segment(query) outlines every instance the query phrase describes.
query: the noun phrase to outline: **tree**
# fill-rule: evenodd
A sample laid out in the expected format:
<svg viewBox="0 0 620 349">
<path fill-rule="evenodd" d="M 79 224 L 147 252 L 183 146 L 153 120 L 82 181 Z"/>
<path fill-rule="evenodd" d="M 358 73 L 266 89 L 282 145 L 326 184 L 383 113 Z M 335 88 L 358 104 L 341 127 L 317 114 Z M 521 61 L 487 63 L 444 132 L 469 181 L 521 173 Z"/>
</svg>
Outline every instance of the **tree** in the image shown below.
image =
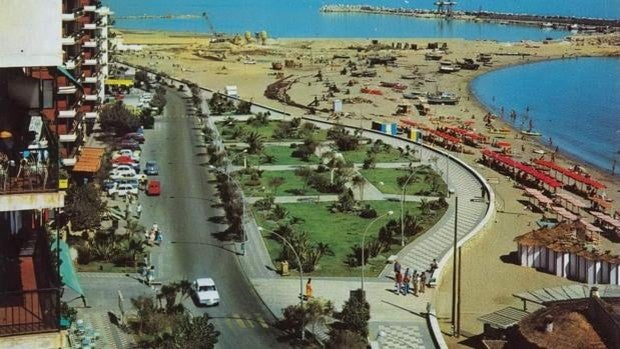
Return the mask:
<svg viewBox="0 0 620 349">
<path fill-rule="evenodd" d="M 246 115 L 251 113 L 251 111 L 252 103 L 245 101 L 241 100 L 237 105 L 235 113 L 238 115 Z"/>
<path fill-rule="evenodd" d="M 349 189 L 347 190 L 346 190 L 338 196 L 338 200 L 335 206 L 336 209 L 341 212 L 350 212 L 355 208 L 356 204 L 353 194 L 353 192 Z"/>
<path fill-rule="evenodd" d="M 105 209 L 105 203 L 102 201 L 98 190 L 93 183 L 83 185 L 72 185 L 67 191 L 64 210 L 72 225 L 72 229 L 79 230 L 98 227 L 101 221 L 101 216 Z"/>
<path fill-rule="evenodd" d="M 132 113 L 120 100 L 114 104 L 104 106 L 101 111 L 99 120 L 102 130 L 109 132 L 113 132 L 117 135 L 122 135 L 127 133 L 134 132 L 140 127 L 140 119 L 134 115 Z"/>
<path fill-rule="evenodd" d="M 140 238 L 130 238 L 127 245 L 127 250 L 131 255 L 134 266 L 136 265 L 138 255 L 141 255 L 145 253 L 147 244 L 145 240 Z"/>
<path fill-rule="evenodd" d="M 308 269 L 308 271 L 314 271 L 319 264 L 321 258 L 325 255 L 334 255 L 333 251 L 327 243 L 319 242 L 313 246 L 308 252 L 306 258 L 306 264 L 303 269 Z"/>
<path fill-rule="evenodd" d="M 148 81 L 148 73 L 142 70 L 140 70 L 135 73 L 134 78 L 136 81 L 143 82 Z"/>
<path fill-rule="evenodd" d="M 260 153 L 263 149 L 264 147 L 263 138 L 258 132 L 254 131 L 252 131 L 245 136 L 245 141 L 248 145 L 248 153 L 251 154 L 256 154 Z"/>
<path fill-rule="evenodd" d="M 357 175 L 352 178 L 352 182 L 354 186 L 358 188 L 359 192 L 360 201 L 364 201 L 364 189 L 366 181 L 364 177 L 360 175 Z"/>
<path fill-rule="evenodd" d="M 345 303 L 341 312 L 337 314 L 338 319 L 342 321 L 345 327 L 358 334 L 365 339 L 368 335 L 368 321 L 370 318 L 370 305 L 364 298 L 362 291 L 358 289 L 354 292 L 352 292 L 350 298 Z"/>
<path fill-rule="evenodd" d="M 280 186 L 285 183 L 285 179 L 282 177 L 274 177 L 270 179 L 268 185 L 272 188 L 273 188 L 274 195 L 277 196 L 277 191 Z"/>
<path fill-rule="evenodd" d="M 176 330 L 171 332 L 177 336 L 177 348 L 213 349 L 218 342 L 218 338 L 221 333 L 215 329 L 214 325 L 210 321 L 209 315 L 205 313 L 200 316 L 193 317 L 193 318 L 188 315 L 183 316 L 176 327 Z"/>
<path fill-rule="evenodd" d="M 327 318 L 332 316 L 334 312 L 334 307 L 332 302 L 328 300 L 324 300 L 320 298 L 314 298 L 307 301 L 302 310 L 301 305 L 297 304 L 289 306 L 283 309 L 283 318 L 280 322 L 280 326 L 284 331 L 289 332 L 299 333 L 302 319 L 304 320 L 304 324 L 312 326 L 312 332 L 316 333 L 316 325 L 325 324 Z"/>
<path fill-rule="evenodd" d="M 310 185 L 312 175 L 314 174 L 314 170 L 308 166 L 303 166 L 294 170 L 294 174 L 297 176 L 301 177 L 303 182 L 303 187 L 302 189 L 304 193 L 308 190 L 307 189 L 308 185 Z"/>
</svg>

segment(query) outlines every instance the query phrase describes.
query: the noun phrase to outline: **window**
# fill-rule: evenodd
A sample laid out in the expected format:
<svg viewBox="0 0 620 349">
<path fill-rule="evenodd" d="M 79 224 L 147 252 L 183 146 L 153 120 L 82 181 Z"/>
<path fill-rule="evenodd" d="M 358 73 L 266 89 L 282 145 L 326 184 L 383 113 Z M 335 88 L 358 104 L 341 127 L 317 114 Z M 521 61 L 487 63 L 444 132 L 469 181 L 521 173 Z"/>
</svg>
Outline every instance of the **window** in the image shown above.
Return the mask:
<svg viewBox="0 0 620 349">
<path fill-rule="evenodd" d="M 53 106 L 53 98 L 54 94 L 53 87 L 53 80 L 42 80 L 42 89 L 43 103 L 42 107 L 45 108 L 52 108 Z"/>
</svg>

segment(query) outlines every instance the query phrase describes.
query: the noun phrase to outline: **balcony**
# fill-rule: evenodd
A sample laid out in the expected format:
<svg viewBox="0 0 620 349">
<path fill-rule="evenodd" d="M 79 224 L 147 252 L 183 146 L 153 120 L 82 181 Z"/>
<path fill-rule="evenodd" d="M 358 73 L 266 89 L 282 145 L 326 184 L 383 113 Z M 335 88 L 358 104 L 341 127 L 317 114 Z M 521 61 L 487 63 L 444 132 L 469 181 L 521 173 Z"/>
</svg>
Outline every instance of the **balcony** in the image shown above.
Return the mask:
<svg viewBox="0 0 620 349">
<path fill-rule="evenodd" d="M 82 82 L 85 83 L 94 84 L 92 83 L 97 83 L 99 79 L 97 75 L 93 76 L 91 76 L 82 78 Z"/>
<path fill-rule="evenodd" d="M 61 95 L 72 95 L 76 93 L 77 91 L 77 87 L 73 85 L 69 86 L 59 86 L 58 89 L 58 94 Z"/>
<path fill-rule="evenodd" d="M 83 65 L 88 66 L 94 66 L 98 64 L 98 60 L 96 59 L 90 58 L 92 59 L 85 59 L 83 63 Z"/>
<path fill-rule="evenodd" d="M 70 36 L 66 37 L 63 37 L 61 41 L 62 43 L 62 45 L 67 46 L 75 45 L 76 44 L 76 40 L 74 36 Z"/>
<path fill-rule="evenodd" d="M 76 61 L 72 59 L 73 60 L 69 60 L 65 61 L 65 68 L 70 70 L 75 69 L 76 65 L 77 65 Z"/>
<path fill-rule="evenodd" d="M 83 26 L 84 29 L 87 30 L 95 30 L 97 29 L 97 25 L 94 23 L 85 23 Z"/>
<path fill-rule="evenodd" d="M 59 141 L 63 143 L 72 143 L 76 141 L 77 139 L 77 133 L 73 132 L 74 133 L 59 135 Z"/>
<path fill-rule="evenodd" d="M 87 119 L 96 119 L 98 116 L 98 112 L 96 111 L 91 111 L 93 112 L 88 112 L 84 113 L 84 118 Z"/>
<path fill-rule="evenodd" d="M 62 13 L 62 20 L 63 22 L 67 22 L 76 20 L 76 16 L 75 13 Z"/>
<path fill-rule="evenodd" d="M 97 7 L 93 5 L 88 5 L 90 6 L 84 6 L 83 8 L 84 12 L 96 12 L 97 8 Z"/>
<path fill-rule="evenodd" d="M 75 165 L 77 161 L 77 159 L 75 156 L 71 156 L 73 157 L 65 158 L 61 159 L 61 163 L 62 165 L 67 167 L 71 167 Z"/>
<path fill-rule="evenodd" d="M 99 98 L 100 97 L 96 94 L 84 94 L 83 97 L 85 101 L 97 102 Z"/>
<path fill-rule="evenodd" d="M 88 40 L 90 41 L 85 41 L 82 45 L 82 47 L 91 48 L 96 48 L 98 44 L 96 40 Z"/>
<path fill-rule="evenodd" d="M 58 118 L 63 119 L 72 119 L 76 117 L 77 111 L 74 109 L 70 110 L 63 110 L 59 111 Z"/>
</svg>

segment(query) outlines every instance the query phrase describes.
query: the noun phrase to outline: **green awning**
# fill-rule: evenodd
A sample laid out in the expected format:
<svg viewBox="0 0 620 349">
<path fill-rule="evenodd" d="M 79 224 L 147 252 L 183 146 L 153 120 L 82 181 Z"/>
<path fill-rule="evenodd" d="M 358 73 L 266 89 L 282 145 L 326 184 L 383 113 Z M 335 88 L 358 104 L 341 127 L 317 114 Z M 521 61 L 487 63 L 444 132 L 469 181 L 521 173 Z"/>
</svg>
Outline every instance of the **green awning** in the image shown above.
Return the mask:
<svg viewBox="0 0 620 349">
<path fill-rule="evenodd" d="M 61 262 L 60 267 L 60 275 L 65 286 L 69 288 L 82 296 L 84 295 L 84 293 L 79 282 L 70 254 L 68 245 L 64 240 L 60 240 L 59 246 L 60 250 L 60 258 Z M 52 250 L 56 250 L 56 241 L 52 241 Z"/>
<path fill-rule="evenodd" d="M 62 74 L 66 76 L 70 81 L 78 87 L 81 88 L 83 88 L 82 84 L 74 77 L 72 73 L 68 71 L 65 67 L 61 66 L 57 66 L 58 71 Z"/>
</svg>

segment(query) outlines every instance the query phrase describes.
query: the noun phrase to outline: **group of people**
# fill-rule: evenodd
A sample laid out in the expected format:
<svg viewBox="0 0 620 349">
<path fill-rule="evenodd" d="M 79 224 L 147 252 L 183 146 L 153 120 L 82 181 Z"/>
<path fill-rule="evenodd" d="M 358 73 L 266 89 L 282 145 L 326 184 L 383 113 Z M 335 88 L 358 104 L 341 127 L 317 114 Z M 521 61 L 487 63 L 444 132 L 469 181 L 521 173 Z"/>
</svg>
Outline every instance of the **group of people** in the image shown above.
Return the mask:
<svg viewBox="0 0 620 349">
<path fill-rule="evenodd" d="M 410 268 L 406 268 L 403 274 L 401 265 L 398 261 L 394 261 L 394 267 L 395 293 L 398 294 L 408 295 L 410 292 L 417 297 L 419 293 L 424 293 L 427 285 L 427 271 L 423 271 L 419 272 L 415 270 L 411 272 Z M 432 274 L 435 269 L 437 269 L 437 263 L 434 258 L 428 271 Z"/>
<path fill-rule="evenodd" d="M 155 244 L 159 246 L 162 243 L 163 239 L 163 235 L 159 229 L 157 223 L 154 223 L 151 228 L 151 229 L 146 231 L 145 234 L 145 240 L 146 238 L 148 244 L 150 245 Z"/>
</svg>

